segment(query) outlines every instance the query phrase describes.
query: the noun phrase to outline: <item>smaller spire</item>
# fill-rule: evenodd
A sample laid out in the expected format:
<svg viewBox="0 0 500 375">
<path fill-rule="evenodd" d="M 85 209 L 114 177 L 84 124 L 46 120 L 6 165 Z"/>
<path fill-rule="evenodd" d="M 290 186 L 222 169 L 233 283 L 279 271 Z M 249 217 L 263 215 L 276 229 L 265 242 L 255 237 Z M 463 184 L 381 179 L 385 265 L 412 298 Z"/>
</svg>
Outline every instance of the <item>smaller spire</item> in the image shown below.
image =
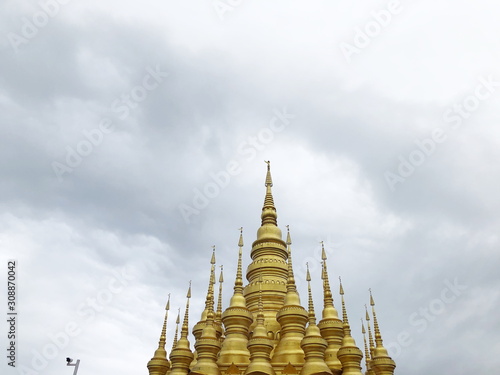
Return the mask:
<svg viewBox="0 0 500 375">
<path fill-rule="evenodd" d="M 293 269 L 292 258 L 291 245 L 292 243 L 290 234 L 289 225 L 286 225 L 287 231 L 287 239 L 286 241 L 288 253 L 288 274 L 287 289 L 287 293 L 285 297 L 285 301 L 284 305 L 288 305 L 292 304 L 296 305 L 300 305 L 300 299 L 296 287 Z"/>
<path fill-rule="evenodd" d="M 187 300 L 186 304 L 185 313 L 181 330 L 181 338 L 187 338 L 188 334 L 189 314 L 189 304 L 191 296 L 191 285 L 192 281 L 190 279 L 189 284 L 189 286 L 188 291 L 186 296 Z"/>
<path fill-rule="evenodd" d="M 371 289 L 369 289 L 370 295 L 370 304 L 372 307 L 372 312 L 374 324 L 375 340 L 375 347 L 372 354 L 372 361 L 371 363 L 373 368 L 376 373 L 393 374 L 396 366 L 395 363 L 389 355 L 387 349 L 383 346 L 383 342 L 379 327 L 377 318 L 375 310 L 375 303 L 372 294 Z"/>
<path fill-rule="evenodd" d="M 324 247 L 324 243 L 325 242 L 321 241 L 322 251 L 322 274 L 324 297 L 324 303 L 323 318 L 327 318 L 336 319 L 338 318 L 338 313 L 334 306 L 332 294 L 329 282 L 329 279 L 327 267 L 327 258 L 326 253 Z"/>
<path fill-rule="evenodd" d="M 335 375 L 340 375 L 342 372 L 342 365 L 338 357 L 338 351 L 342 344 L 342 340 L 344 335 L 343 328 L 343 324 L 335 307 L 333 301 L 332 293 L 330 287 L 327 266 L 327 258 L 323 241 L 321 241 L 322 251 L 322 270 L 321 274 L 323 283 L 323 303 L 322 318 L 317 326 L 320 328 L 321 334 L 328 344 L 328 346 L 325 352 L 325 360 L 328 366 Z"/>
<path fill-rule="evenodd" d="M 374 326 L 375 338 L 376 347 L 383 347 L 383 343 L 379 328 L 378 321 L 376 316 L 375 307 L 375 303 L 372 294 L 371 288 L 369 289 L 370 297 L 370 304 L 372 308 L 372 313 L 374 322 Z"/>
<path fill-rule="evenodd" d="M 175 347 L 172 351 L 170 357 L 172 364 L 172 368 L 169 374 L 172 375 L 186 375 L 189 371 L 189 364 L 193 361 L 194 356 L 190 348 L 190 344 L 188 338 L 189 314 L 189 304 L 191 296 L 191 282 L 190 280 L 188 290 L 186 295 L 187 299 L 184 317 L 181 330 L 181 334 L 180 338 L 177 342 Z"/>
<path fill-rule="evenodd" d="M 338 357 L 342 364 L 343 373 L 362 375 L 360 363 L 361 363 L 363 355 L 362 351 L 357 347 L 354 339 L 351 335 L 351 331 L 349 323 L 345 304 L 343 287 L 341 279 L 339 276 L 340 286 L 340 291 L 342 306 L 343 322 L 344 336 L 342 341 L 342 345 L 338 352 Z"/>
<path fill-rule="evenodd" d="M 344 298 L 344 291 L 340 275 L 339 277 L 339 283 L 340 281 L 339 290 L 339 294 L 341 295 L 342 309 L 343 320 L 344 328 L 344 335 L 349 337 L 351 333 L 349 324 L 348 319 Z"/>
<path fill-rule="evenodd" d="M 309 324 L 316 325 L 316 318 L 315 314 L 311 288 L 311 276 L 310 274 L 308 262 L 306 262 L 306 266 L 307 270 L 306 275 L 306 280 L 308 283 L 308 300 L 309 320 Z"/>
<path fill-rule="evenodd" d="M 180 308 L 178 308 L 178 314 L 176 320 L 176 328 L 175 332 L 172 346 L 172 350 L 174 350 L 177 345 L 178 340 L 178 336 L 180 320 Z"/>
<path fill-rule="evenodd" d="M 215 321 L 220 324 L 221 324 L 222 309 L 222 284 L 224 280 L 223 279 L 223 265 L 221 265 L 220 268 L 221 269 L 219 279 L 219 292 L 218 297 L 217 310 L 215 316 Z"/>
<path fill-rule="evenodd" d="M 165 309 L 166 311 L 158 347 L 154 353 L 153 358 L 148 362 L 147 367 L 150 375 L 165 375 L 170 368 L 170 363 L 167 358 L 167 353 L 165 349 L 166 337 L 166 332 L 168 316 L 168 312 L 170 308 L 170 294 L 168 294 L 168 301 Z"/>
<path fill-rule="evenodd" d="M 239 228 L 240 234 L 238 245 L 239 249 L 238 256 L 238 262 L 233 294 L 230 300 L 229 306 L 224 312 L 221 317 L 222 322 L 225 330 L 220 353 L 218 359 L 218 364 L 223 368 L 234 366 L 246 366 L 250 361 L 250 353 L 247 347 L 249 328 L 254 319 L 252 314 L 247 307 L 245 298 L 243 294 L 242 265 L 242 249 L 243 245 L 242 228 Z"/>
<path fill-rule="evenodd" d="M 257 316 L 257 324 L 254 330 L 253 337 L 257 338 L 258 337 L 267 337 L 267 331 L 264 325 L 264 315 L 263 311 L 262 294 L 262 277 L 259 273 L 259 299 L 258 306 L 259 308 Z"/>
<path fill-rule="evenodd" d="M 240 294 L 244 293 L 243 292 L 243 286 L 242 265 L 242 249 L 244 245 L 242 233 L 243 231 L 243 227 L 240 227 L 240 234 L 238 244 L 239 250 L 237 268 L 237 272 L 236 276 L 234 289 L 235 293 Z"/>
<path fill-rule="evenodd" d="M 159 342 L 158 351 L 162 353 L 165 352 L 165 356 L 166 354 L 165 348 L 166 338 L 166 331 L 167 327 L 168 313 L 170 309 L 170 292 L 168 295 L 168 300 L 165 308 L 166 312 L 165 313 L 164 320 L 160 337 Z"/>
<path fill-rule="evenodd" d="M 270 360 L 270 353 L 273 349 L 273 343 L 267 335 L 267 331 L 264 325 L 264 319 L 262 297 L 262 276 L 260 273 L 258 277 L 259 281 L 259 299 L 258 306 L 257 323 L 255 327 L 251 338 L 248 342 L 247 346 L 250 353 L 250 362 L 245 371 L 244 374 L 253 374 L 257 373 L 271 375 L 276 375 Z"/>
<path fill-rule="evenodd" d="M 369 363 L 371 359 L 369 348 L 367 343 L 365 326 L 364 325 L 363 320 L 361 317 L 362 329 L 362 333 L 364 342 L 365 358 L 366 373 L 368 374 L 370 371 L 370 365 Z"/>
<path fill-rule="evenodd" d="M 243 295 L 243 287 L 242 264 L 242 247 L 244 246 L 242 233 L 243 227 L 239 227 L 240 234 L 238 244 L 239 249 L 238 252 L 238 256 L 237 269 L 234 287 L 233 289 L 234 291 L 232 298 L 231 296 L 230 305 L 232 307 L 242 307 L 246 309 L 246 303 L 245 299 Z M 222 268 L 221 270 L 221 276 L 222 274 Z"/>
<path fill-rule="evenodd" d="M 372 334 L 372 332 L 370 324 L 370 317 L 368 311 L 367 305 L 365 303 L 365 319 L 367 322 L 368 333 L 369 341 L 370 355 L 373 356 L 373 353 L 375 346 Z"/>
</svg>

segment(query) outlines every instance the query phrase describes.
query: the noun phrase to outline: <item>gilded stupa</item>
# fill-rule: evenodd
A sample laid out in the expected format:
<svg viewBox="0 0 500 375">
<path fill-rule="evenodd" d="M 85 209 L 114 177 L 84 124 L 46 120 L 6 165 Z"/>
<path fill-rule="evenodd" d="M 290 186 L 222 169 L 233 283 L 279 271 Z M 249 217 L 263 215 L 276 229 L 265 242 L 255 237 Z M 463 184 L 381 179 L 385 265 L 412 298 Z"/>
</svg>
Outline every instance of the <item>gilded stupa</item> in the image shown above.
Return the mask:
<svg viewBox="0 0 500 375">
<path fill-rule="evenodd" d="M 158 346 L 147 366 L 150 375 L 314 375 L 363 375 L 361 364 L 364 358 L 366 375 L 394 375 L 395 364 L 384 346 L 377 319 L 374 300 L 370 289 L 369 302 L 372 308 L 373 332 L 370 323 L 370 314 L 366 308 L 366 320 L 369 340 L 365 336 L 366 331 L 363 322 L 364 353 L 357 345 L 351 334 L 342 283 L 339 284 L 341 299 L 341 317 L 334 305 L 328 273 L 326 251 L 322 248 L 321 276 L 323 287 L 323 299 L 322 318 L 317 322 L 310 284 L 311 276 L 307 269 L 308 295 L 307 309 L 302 306 L 295 282 L 292 259 L 292 241 L 288 227 L 285 241 L 277 222 L 277 214 L 271 189 L 273 185 L 269 162 L 266 162 L 265 197 L 261 217 L 261 224 L 250 253 L 251 260 L 246 273 L 247 285 L 243 281 L 242 258 L 244 244 L 241 228 L 238 245 L 239 249 L 233 292 L 228 306 L 223 312 L 222 301 L 222 266 L 220 271 L 217 304 L 215 296 L 216 284 L 215 247 L 210 262 L 210 273 L 204 309 L 199 320 L 192 329 L 194 341 L 192 347 L 189 341 L 189 300 L 191 296 L 191 284 L 188 289 L 186 306 L 179 339 L 180 312 L 177 317 L 175 335 L 169 357 L 166 350 L 166 330 L 170 298 L 168 303 Z"/>
</svg>

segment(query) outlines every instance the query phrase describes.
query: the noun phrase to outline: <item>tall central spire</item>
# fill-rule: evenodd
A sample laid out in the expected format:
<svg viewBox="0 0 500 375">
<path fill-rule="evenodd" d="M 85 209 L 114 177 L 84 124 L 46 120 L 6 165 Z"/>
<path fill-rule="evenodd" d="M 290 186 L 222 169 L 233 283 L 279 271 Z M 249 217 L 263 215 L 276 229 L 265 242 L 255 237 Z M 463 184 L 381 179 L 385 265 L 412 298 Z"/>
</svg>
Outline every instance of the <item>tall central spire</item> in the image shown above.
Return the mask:
<svg viewBox="0 0 500 375">
<path fill-rule="evenodd" d="M 277 214 L 271 189 L 273 185 L 269 161 L 266 161 L 267 167 L 265 182 L 266 191 L 261 216 L 261 225 L 257 232 L 257 239 L 252 243 L 251 257 L 253 261 L 248 267 L 246 276 L 249 283 L 244 290 L 247 306 L 254 316 L 254 323 L 250 329 L 251 331 L 256 324 L 256 318 L 258 311 L 259 288 L 263 289 L 261 295 L 264 308 L 265 326 L 274 335 L 281 329 L 276 319 L 276 313 L 283 305 L 287 290 L 288 268 L 287 262 L 288 256 L 286 245 L 282 238 L 282 232 L 277 225 Z M 258 282 L 261 276 L 262 283 Z"/>
<path fill-rule="evenodd" d="M 272 224 L 277 227 L 277 216 L 271 189 L 273 185 L 270 169 L 270 161 L 266 161 L 267 165 L 267 171 L 265 183 L 266 189 L 266 193 L 261 217 L 263 226 L 266 224 Z"/>
</svg>

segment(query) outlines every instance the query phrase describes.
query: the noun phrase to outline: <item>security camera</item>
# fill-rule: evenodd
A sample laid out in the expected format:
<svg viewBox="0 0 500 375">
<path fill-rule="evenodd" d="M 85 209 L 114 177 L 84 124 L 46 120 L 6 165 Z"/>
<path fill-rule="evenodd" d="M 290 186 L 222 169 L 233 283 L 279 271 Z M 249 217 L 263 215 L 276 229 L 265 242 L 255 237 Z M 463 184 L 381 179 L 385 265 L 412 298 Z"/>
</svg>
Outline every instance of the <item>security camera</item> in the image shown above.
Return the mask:
<svg viewBox="0 0 500 375">
<path fill-rule="evenodd" d="M 66 358 L 67 364 L 70 364 L 73 360 L 74 359 L 68 357 Z"/>
</svg>

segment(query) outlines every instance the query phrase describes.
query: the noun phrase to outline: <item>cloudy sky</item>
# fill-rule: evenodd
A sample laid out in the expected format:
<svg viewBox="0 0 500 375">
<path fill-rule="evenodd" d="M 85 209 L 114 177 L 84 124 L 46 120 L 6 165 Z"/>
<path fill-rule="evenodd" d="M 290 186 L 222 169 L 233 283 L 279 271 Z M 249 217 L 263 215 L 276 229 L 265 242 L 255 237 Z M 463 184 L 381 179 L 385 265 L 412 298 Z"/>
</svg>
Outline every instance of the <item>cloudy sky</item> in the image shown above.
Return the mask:
<svg viewBox="0 0 500 375">
<path fill-rule="evenodd" d="M 326 242 L 332 286 L 338 288 L 337 277 L 341 274 L 354 337 L 362 346 L 361 323 L 369 287 L 373 290 L 383 337 L 401 374 L 494 373 L 500 365 L 499 324 L 499 218 L 500 30 L 497 1 L 295 1 L 122 1 L 4 0 L 0 6 L 0 235 L 2 311 L 7 311 L 7 260 L 17 260 L 17 317 L 16 370 L 2 358 L 2 374 L 71 374 L 64 357 L 80 358 L 79 374 L 147 374 L 146 364 L 156 349 L 168 293 L 172 297 L 167 344 L 170 349 L 177 307 L 183 307 L 189 279 L 194 283 L 190 325 L 199 320 L 207 287 L 211 247 L 216 244 L 218 265 L 224 264 L 225 280 L 224 306 L 228 300 L 235 274 L 239 226 L 244 226 L 244 267 L 250 262 L 249 252 L 259 226 L 264 193 L 265 160 L 271 160 L 279 227 L 291 226 L 297 283 L 305 303 L 305 261 L 311 265 L 316 308 L 322 303 L 318 270 L 320 241 Z M 1 319 L 2 348 L 8 347 L 7 312 Z"/>
</svg>

